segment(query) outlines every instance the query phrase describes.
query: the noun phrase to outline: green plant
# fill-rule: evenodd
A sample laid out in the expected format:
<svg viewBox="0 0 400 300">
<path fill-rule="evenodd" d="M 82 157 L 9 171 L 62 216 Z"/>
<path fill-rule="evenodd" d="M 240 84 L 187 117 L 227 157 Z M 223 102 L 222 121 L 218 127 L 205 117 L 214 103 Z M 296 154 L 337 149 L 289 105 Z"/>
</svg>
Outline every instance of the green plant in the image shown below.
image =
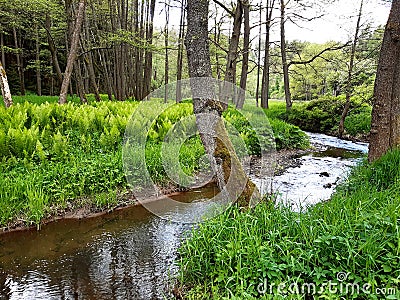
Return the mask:
<svg viewBox="0 0 400 300">
<path fill-rule="evenodd" d="M 276 288 L 279 284 L 301 286 L 308 283 L 312 283 L 320 287 L 329 282 L 340 284 L 338 274 L 347 274 L 345 283 L 369 284 L 372 292 L 379 288 L 394 288 L 396 293 L 388 298 L 395 299 L 400 296 L 400 214 L 400 177 L 399 173 L 400 151 L 396 150 L 388 154 L 372 165 L 365 163 L 355 169 L 329 202 L 319 204 L 299 213 L 282 206 L 275 207 L 272 202 L 261 204 L 245 212 L 234 206 L 221 215 L 200 225 L 182 245 L 180 249 L 180 277 L 181 284 L 191 288 L 186 295 L 190 299 L 204 299 L 212 297 L 224 299 L 252 299 L 261 297 L 267 299 L 278 297 Z M 326 298 L 337 298 L 342 297 L 378 299 L 379 295 L 372 293 L 368 295 L 362 292 L 349 294 L 342 290 L 335 293 L 325 288 L 319 296 Z M 264 295 L 259 293 L 258 288 L 265 280 L 274 287 Z M 287 295 L 295 299 L 300 295 Z"/>
</svg>

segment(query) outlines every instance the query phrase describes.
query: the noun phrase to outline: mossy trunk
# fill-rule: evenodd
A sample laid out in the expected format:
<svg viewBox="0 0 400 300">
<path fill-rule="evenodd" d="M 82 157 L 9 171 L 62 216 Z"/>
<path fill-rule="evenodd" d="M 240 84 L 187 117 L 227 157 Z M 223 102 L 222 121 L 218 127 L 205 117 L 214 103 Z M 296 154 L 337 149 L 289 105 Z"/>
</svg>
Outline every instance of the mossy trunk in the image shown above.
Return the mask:
<svg viewBox="0 0 400 300">
<path fill-rule="evenodd" d="M 188 18 L 188 22 L 187 33 L 185 41 L 187 52 L 193 99 L 194 112 L 196 116 L 196 123 L 203 144 L 216 178 L 217 183 L 221 191 L 225 192 L 231 201 L 236 202 L 243 207 L 248 207 L 252 196 L 259 197 L 259 193 L 254 184 L 249 179 L 242 166 L 229 137 L 222 118 L 222 113 L 226 104 L 218 101 L 216 95 L 218 88 L 217 82 L 211 78 L 212 74 L 208 38 L 208 0 L 188 0 L 187 10 Z"/>
</svg>

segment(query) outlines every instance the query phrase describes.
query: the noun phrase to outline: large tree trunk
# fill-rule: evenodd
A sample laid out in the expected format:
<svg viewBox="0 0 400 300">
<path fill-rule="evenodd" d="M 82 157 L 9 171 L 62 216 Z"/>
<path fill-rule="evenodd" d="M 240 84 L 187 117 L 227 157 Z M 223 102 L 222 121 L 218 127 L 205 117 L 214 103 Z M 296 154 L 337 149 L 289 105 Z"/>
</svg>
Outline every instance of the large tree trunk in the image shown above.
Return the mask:
<svg viewBox="0 0 400 300">
<path fill-rule="evenodd" d="M 358 42 L 360 26 L 363 6 L 363 0 L 361 0 L 359 10 L 356 27 L 354 38 L 351 49 L 347 80 L 346 89 L 346 100 L 339 124 L 338 132 L 338 136 L 341 138 L 344 132 L 344 126 L 345 120 L 348 114 L 350 109 L 352 90 L 352 86 L 354 62 L 356 51 L 356 47 Z"/>
<path fill-rule="evenodd" d="M 223 108 L 220 102 L 216 100 L 215 89 L 211 80 L 212 73 L 208 40 L 208 0 L 188 0 L 187 11 L 188 28 L 185 41 L 187 52 L 189 69 L 189 73 L 191 78 L 194 112 L 196 116 L 196 122 L 202 142 L 204 146 L 212 168 L 216 177 L 217 183 L 221 191 L 227 192 L 229 199 L 236 199 L 240 206 L 248 206 L 254 190 L 259 197 L 257 189 L 253 183 L 249 180 L 242 167 L 229 138 L 221 117 Z M 233 190 L 227 189 L 228 180 L 233 183 Z M 238 187 L 243 183 L 242 188 Z"/>
<path fill-rule="evenodd" d="M 244 25 L 244 39 L 242 67 L 241 73 L 240 86 L 239 96 L 236 105 L 236 109 L 242 109 L 245 101 L 245 94 L 247 85 L 248 65 L 249 60 L 250 32 L 250 5 L 248 0 L 244 0 L 242 4 L 243 5 Z"/>
<path fill-rule="evenodd" d="M 385 31 L 379 60 L 377 73 L 374 90 L 372 117 L 369 151 L 369 161 L 371 162 L 379 158 L 389 150 L 400 145 L 400 0 L 393 0 L 391 9 Z"/>
<path fill-rule="evenodd" d="M 281 55 L 283 71 L 284 81 L 285 98 L 286 104 L 286 109 L 287 111 L 291 110 L 292 104 L 290 89 L 289 74 L 289 67 L 287 61 L 286 48 L 285 27 L 285 11 L 286 7 L 285 0 L 281 0 L 281 5 L 280 9 L 281 13 L 280 22 L 280 39 Z"/>
<path fill-rule="evenodd" d="M 13 102 L 9 86 L 5 69 L 3 67 L 1 61 L 0 62 L 0 86 L 2 94 L 2 95 L 5 105 L 6 108 L 10 107 L 13 103 Z"/>
<path fill-rule="evenodd" d="M 77 56 L 77 52 L 79 43 L 79 38 L 82 26 L 83 21 L 86 2 L 85 0 L 80 0 L 78 10 L 78 12 L 72 38 L 71 41 L 71 45 L 67 62 L 67 64 L 61 88 L 59 100 L 59 104 L 65 104 L 67 101 L 67 95 L 73 69 L 74 64 Z"/>
</svg>

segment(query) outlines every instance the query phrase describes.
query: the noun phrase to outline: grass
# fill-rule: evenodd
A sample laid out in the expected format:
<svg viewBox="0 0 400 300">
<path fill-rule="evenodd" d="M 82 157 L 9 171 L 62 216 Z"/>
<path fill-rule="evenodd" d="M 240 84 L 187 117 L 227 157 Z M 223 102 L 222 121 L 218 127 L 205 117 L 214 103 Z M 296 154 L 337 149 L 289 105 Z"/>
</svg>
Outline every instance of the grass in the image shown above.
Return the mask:
<svg viewBox="0 0 400 300">
<path fill-rule="evenodd" d="M 353 170 L 347 181 L 341 185 L 330 201 L 315 206 L 301 213 L 296 213 L 285 207 L 275 207 L 271 204 L 266 203 L 244 212 L 234 207 L 218 217 L 208 221 L 192 232 L 190 238 L 180 247 L 180 279 L 188 299 L 279 299 L 285 297 L 292 299 L 305 299 L 306 293 L 279 295 L 277 287 L 282 283 L 281 287 L 301 287 L 311 283 L 320 288 L 329 282 L 337 284 L 338 289 L 333 293 L 326 288 L 321 294 L 316 294 L 316 298 L 325 299 L 355 298 L 360 299 L 380 299 L 384 296 L 377 293 L 386 288 L 386 299 L 400 299 L 400 150 L 388 154 L 372 165 L 365 163 Z M 361 287 L 365 284 L 369 285 L 370 294 L 365 294 L 362 289 L 357 293 L 351 290 L 339 289 L 341 276 L 347 277 L 342 284 L 351 284 Z M 264 282 L 267 289 L 267 294 L 258 293 L 264 289 Z"/>
<path fill-rule="evenodd" d="M 91 101 L 91 105 L 83 105 L 73 102 L 61 106 L 56 103 L 58 97 L 39 97 L 30 95 L 23 97 L 14 97 L 15 105 L 8 109 L 0 106 L 0 226 L 7 226 L 17 219 L 22 220 L 27 224 L 39 224 L 42 219 L 59 210 L 80 207 L 80 198 L 90 196 L 91 204 L 95 209 L 116 206 L 116 190 L 128 188 L 122 164 L 122 144 L 125 131 L 130 117 L 140 104 L 134 101 L 118 102 L 101 101 L 97 102 Z M 260 141 L 263 147 L 292 148 L 304 148 L 308 146 L 308 140 L 304 133 L 294 126 L 278 120 L 270 120 L 273 131 L 256 122 L 255 129 L 250 125 L 244 115 L 230 108 L 224 115 L 227 121 L 236 126 L 250 153 L 256 155 L 260 153 Z M 192 103 L 183 103 L 165 109 L 152 125 L 147 137 L 146 150 L 146 167 L 153 181 L 162 186 L 169 186 L 171 182 L 162 163 L 161 147 L 165 136 L 176 122 L 193 113 Z M 204 150 L 198 136 L 193 136 L 178 149 L 180 166 L 186 175 L 191 175 L 197 171 L 199 158 L 203 156 Z M 133 127 L 140 125 L 163 104 L 159 101 L 146 102 L 146 108 L 132 122 Z M 143 162 L 131 158 L 139 169 L 143 167 Z M 163 159 L 173 161 L 175 153 L 168 154 Z M 256 130 L 260 135 L 261 141 L 257 139 Z"/>
</svg>

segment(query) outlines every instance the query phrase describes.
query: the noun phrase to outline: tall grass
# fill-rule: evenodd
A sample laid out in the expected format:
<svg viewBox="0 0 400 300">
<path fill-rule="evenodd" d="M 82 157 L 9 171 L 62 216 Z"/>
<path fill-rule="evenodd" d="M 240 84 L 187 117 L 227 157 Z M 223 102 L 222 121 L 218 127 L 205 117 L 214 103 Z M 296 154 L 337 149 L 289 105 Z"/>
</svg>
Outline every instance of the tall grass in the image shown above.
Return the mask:
<svg viewBox="0 0 400 300">
<path fill-rule="evenodd" d="M 271 204 L 262 204 L 249 211 L 243 212 L 234 207 L 218 217 L 201 225 L 181 247 L 180 280 L 189 290 L 186 295 L 190 299 L 250 299 L 262 297 L 268 299 L 279 297 L 277 288 L 279 284 L 301 286 L 308 283 L 312 283 L 319 287 L 330 282 L 340 285 L 338 276 L 346 274 L 344 284 L 370 285 L 370 294 L 366 294 L 362 291 L 351 293 L 344 289 L 334 291 L 325 288 L 322 294 L 315 294 L 322 299 L 356 298 L 361 299 L 379 299 L 383 296 L 376 293 L 384 287 L 388 293 L 397 293 L 386 295 L 388 299 L 400 299 L 400 150 L 388 154 L 372 165 L 365 163 L 354 170 L 347 181 L 339 188 L 330 201 L 315 206 L 304 212 L 296 213 L 285 207 L 275 207 Z M 260 294 L 258 287 L 265 282 L 274 287 L 265 294 Z M 308 295 L 293 295 L 287 294 L 286 297 L 294 299 L 301 298 Z"/>
</svg>

